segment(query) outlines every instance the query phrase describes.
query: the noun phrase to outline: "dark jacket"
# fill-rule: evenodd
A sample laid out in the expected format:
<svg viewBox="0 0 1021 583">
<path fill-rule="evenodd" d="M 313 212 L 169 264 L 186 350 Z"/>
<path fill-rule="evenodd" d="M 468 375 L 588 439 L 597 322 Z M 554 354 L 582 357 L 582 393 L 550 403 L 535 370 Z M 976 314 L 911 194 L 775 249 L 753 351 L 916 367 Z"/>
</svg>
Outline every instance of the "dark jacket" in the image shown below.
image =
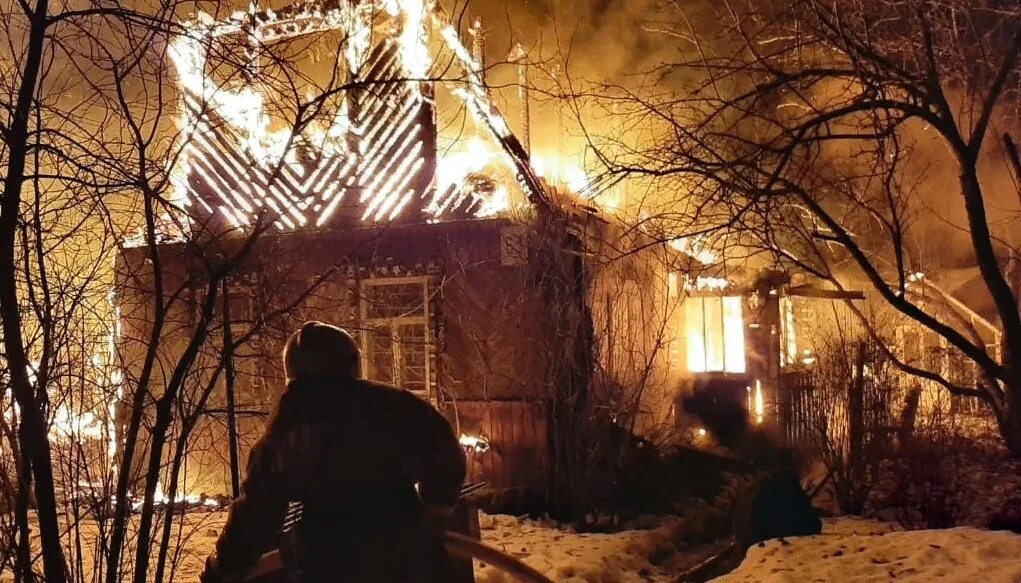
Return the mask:
<svg viewBox="0 0 1021 583">
<path fill-rule="evenodd" d="M 454 506 L 465 476 L 465 456 L 449 424 L 432 406 L 407 391 L 382 384 L 339 377 L 299 378 L 290 384 L 260 441 L 252 448 L 241 496 L 231 505 L 229 517 L 216 546 L 220 574 L 228 578 L 241 576 L 271 547 L 291 501 L 303 503 L 303 517 L 296 529 L 299 565 L 306 581 L 430 582 L 431 551 L 439 547 L 438 532 L 429 528 L 424 506 Z"/>
</svg>

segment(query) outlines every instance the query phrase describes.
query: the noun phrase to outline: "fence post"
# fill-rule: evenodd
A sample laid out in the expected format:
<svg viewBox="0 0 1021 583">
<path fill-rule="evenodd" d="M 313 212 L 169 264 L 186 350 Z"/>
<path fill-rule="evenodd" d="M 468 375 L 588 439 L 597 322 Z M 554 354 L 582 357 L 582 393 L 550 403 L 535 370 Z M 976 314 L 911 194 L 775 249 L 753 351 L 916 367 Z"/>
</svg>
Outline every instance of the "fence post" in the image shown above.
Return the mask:
<svg viewBox="0 0 1021 583">
<path fill-rule="evenodd" d="M 866 368 L 866 344 L 862 342 L 857 344 L 852 378 L 848 388 L 847 412 L 848 416 L 848 462 L 850 473 L 851 500 L 854 508 L 850 509 L 853 514 L 858 514 L 863 510 L 857 506 L 864 504 L 858 495 L 865 478 L 865 461 L 864 457 L 865 443 L 865 434 L 864 395 Z"/>
</svg>

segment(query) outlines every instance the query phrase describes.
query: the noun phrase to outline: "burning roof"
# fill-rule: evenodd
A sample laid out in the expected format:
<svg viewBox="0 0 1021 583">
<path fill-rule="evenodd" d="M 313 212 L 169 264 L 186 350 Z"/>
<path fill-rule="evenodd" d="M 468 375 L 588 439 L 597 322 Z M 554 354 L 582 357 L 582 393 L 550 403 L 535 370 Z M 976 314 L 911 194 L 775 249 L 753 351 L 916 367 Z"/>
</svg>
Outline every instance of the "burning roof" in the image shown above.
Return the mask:
<svg viewBox="0 0 1021 583">
<path fill-rule="evenodd" d="M 187 23 L 168 51 L 177 70 L 183 99 L 181 159 L 174 171 L 176 202 L 240 228 L 251 226 L 262 214 L 273 218 L 280 229 L 325 228 L 344 220 L 372 223 L 398 220 L 430 221 L 494 216 L 518 202 L 544 202 L 544 193 L 525 152 L 491 101 L 478 64 L 439 9 L 427 0 L 387 0 L 368 2 L 344 1 L 304 2 L 275 11 L 251 9 L 218 21 L 204 14 Z M 438 87 L 465 112 L 473 130 L 447 140 L 453 146 L 441 152 L 438 145 L 443 128 L 437 121 Z M 287 44 L 316 36 L 334 51 L 312 67 L 327 70 L 324 82 L 312 83 L 299 64 L 315 43 L 294 47 Z"/>
</svg>

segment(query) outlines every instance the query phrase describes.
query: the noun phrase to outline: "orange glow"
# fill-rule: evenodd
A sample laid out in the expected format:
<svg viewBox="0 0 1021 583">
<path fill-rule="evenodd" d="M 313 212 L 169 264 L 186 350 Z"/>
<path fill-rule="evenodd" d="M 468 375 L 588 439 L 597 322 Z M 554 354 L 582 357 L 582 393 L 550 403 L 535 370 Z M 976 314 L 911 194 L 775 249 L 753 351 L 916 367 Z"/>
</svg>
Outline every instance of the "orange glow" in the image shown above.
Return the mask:
<svg viewBox="0 0 1021 583">
<path fill-rule="evenodd" d="M 588 178 L 585 172 L 580 166 L 574 165 L 569 165 L 565 168 L 564 175 L 564 180 L 567 186 L 571 191 L 576 193 L 584 191 L 588 185 Z"/>
<path fill-rule="evenodd" d="M 715 263 L 719 260 L 717 254 L 710 250 L 703 238 L 680 237 L 669 241 L 669 245 L 675 249 L 692 257 L 701 263 L 707 265 Z"/>
<path fill-rule="evenodd" d="M 754 401 L 754 410 L 756 418 L 756 423 L 762 423 L 764 418 L 764 399 L 761 381 L 757 379 L 755 380 Z"/>
<path fill-rule="evenodd" d="M 786 296 L 779 299 L 779 308 L 781 313 L 780 324 L 781 346 L 780 354 L 781 366 L 788 366 L 797 362 L 798 356 L 797 340 L 795 330 L 795 321 L 793 305 L 793 300 Z"/>
<path fill-rule="evenodd" d="M 533 154 L 530 159 L 531 165 L 533 170 L 537 176 L 545 178 L 547 171 L 547 165 L 543 157 Z"/>
<path fill-rule="evenodd" d="M 740 296 L 709 296 L 707 297 L 690 297 L 684 302 L 687 345 L 687 359 L 689 372 L 723 372 L 742 373 L 746 371 L 744 332 L 741 301 Z"/>
<path fill-rule="evenodd" d="M 589 178 L 585 170 L 577 163 L 558 155 L 548 155 L 533 153 L 530 158 L 530 163 L 536 175 L 546 179 L 550 184 L 566 188 L 569 192 L 578 193 L 584 192 L 589 185 Z"/>
</svg>

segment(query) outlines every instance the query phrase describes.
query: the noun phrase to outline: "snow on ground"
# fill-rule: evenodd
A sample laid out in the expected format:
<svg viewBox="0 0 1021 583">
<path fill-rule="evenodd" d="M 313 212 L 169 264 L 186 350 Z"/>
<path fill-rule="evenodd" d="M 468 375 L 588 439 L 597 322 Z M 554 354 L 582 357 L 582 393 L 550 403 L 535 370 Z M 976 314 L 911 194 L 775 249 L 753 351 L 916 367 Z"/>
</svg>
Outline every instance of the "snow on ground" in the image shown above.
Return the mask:
<svg viewBox="0 0 1021 583">
<path fill-rule="evenodd" d="M 641 530 L 627 530 L 611 534 L 591 533 L 578 533 L 545 522 L 520 519 L 511 516 L 483 514 L 479 517 L 483 542 L 523 561 L 558 583 L 626 583 L 671 581 L 674 577 L 661 571 L 650 562 L 650 558 L 668 547 L 679 525 L 676 520 L 668 520 L 653 528 Z M 491 566 L 476 562 L 476 583 L 511 583 L 511 579 Z"/>
<path fill-rule="evenodd" d="M 887 523 L 851 518 L 825 519 L 823 535 L 789 539 L 787 545 L 774 540 L 749 550 L 739 569 L 714 581 L 718 583 L 868 583 L 894 580 L 912 582 L 940 581 L 970 583 L 1021 583 L 1021 536 L 1010 533 L 985 531 L 972 528 L 904 532 Z M 672 549 L 681 529 L 681 519 L 654 520 L 634 529 L 609 534 L 578 533 L 547 521 L 535 521 L 507 515 L 480 515 L 482 541 L 524 561 L 558 583 L 664 583 L 675 580 L 678 574 L 656 564 L 670 565 L 693 564 L 694 558 L 688 552 L 660 562 Z M 175 582 L 195 583 L 225 520 L 225 512 L 190 513 L 183 517 L 179 550 L 173 563 Z M 476 562 L 477 583 L 512 583 L 511 579 L 493 567 Z M 92 525 L 82 524 L 83 554 L 90 563 L 96 532 Z M 10 573 L 0 574 L 1 583 L 9 581 Z"/>
<path fill-rule="evenodd" d="M 522 560 L 558 583 L 665 583 L 673 578 L 652 565 L 648 558 L 668 547 L 677 529 L 678 519 L 651 521 L 649 528 L 624 531 L 611 534 L 580 534 L 545 521 L 535 521 L 503 515 L 480 514 L 482 541 Z M 215 542 L 226 519 L 226 512 L 188 512 L 177 524 L 181 524 L 180 539 L 175 528 L 174 539 L 182 541 L 168 566 L 176 583 L 192 583 L 197 582 L 207 556 L 213 552 Z M 97 530 L 94 523 L 83 523 L 81 527 L 82 553 L 84 560 L 84 580 L 91 580 Z M 476 583 L 512 583 L 511 579 L 490 565 L 476 563 Z M 0 583 L 9 583 L 12 579 L 9 571 L 0 574 Z M 127 554 L 133 559 L 135 549 L 129 548 Z"/>
<path fill-rule="evenodd" d="M 788 539 L 788 545 L 775 541 L 751 548 L 740 566 L 728 575 L 715 579 L 714 583 L 825 583 L 832 582 L 865 583 L 892 581 L 919 582 L 937 581 L 971 583 L 1021 583 L 1021 535 L 1005 532 L 993 532 L 970 528 L 938 530 L 898 531 L 888 524 L 858 519 L 840 518 L 825 521 L 824 533 L 818 536 Z"/>
</svg>

